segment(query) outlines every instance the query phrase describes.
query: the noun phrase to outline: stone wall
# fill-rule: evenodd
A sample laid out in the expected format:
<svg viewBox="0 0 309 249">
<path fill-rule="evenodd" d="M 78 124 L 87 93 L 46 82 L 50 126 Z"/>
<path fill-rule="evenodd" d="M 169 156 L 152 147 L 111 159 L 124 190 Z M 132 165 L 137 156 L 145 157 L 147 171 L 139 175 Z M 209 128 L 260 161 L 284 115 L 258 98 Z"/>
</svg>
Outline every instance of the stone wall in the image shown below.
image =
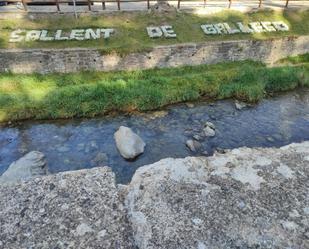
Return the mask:
<svg viewBox="0 0 309 249">
<path fill-rule="evenodd" d="M 111 71 L 156 68 L 173 67 L 189 65 L 211 64 L 226 61 L 236 61 L 250 59 L 271 64 L 284 57 L 307 53 L 309 52 L 309 36 L 301 36 L 299 37 L 291 37 L 263 40 L 218 41 L 210 42 L 206 42 L 202 44 L 193 44 L 195 43 L 155 47 L 151 51 L 138 53 L 133 53 L 122 56 L 115 53 L 109 54 L 102 54 L 99 50 L 86 48 L 54 49 L 12 49 L 0 50 L 0 72 L 10 71 L 16 73 L 24 73 L 37 72 L 41 73 L 60 72 L 74 72 L 82 70 Z"/>
</svg>

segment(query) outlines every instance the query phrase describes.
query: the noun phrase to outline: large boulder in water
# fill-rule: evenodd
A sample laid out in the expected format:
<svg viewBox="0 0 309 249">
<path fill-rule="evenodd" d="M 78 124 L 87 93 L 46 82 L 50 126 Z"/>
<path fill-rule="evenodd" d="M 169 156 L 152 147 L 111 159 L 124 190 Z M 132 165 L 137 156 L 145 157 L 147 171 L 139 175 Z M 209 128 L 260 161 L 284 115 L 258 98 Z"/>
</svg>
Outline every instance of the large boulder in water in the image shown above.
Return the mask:
<svg viewBox="0 0 309 249">
<path fill-rule="evenodd" d="M 117 148 L 122 156 L 126 159 L 133 159 L 144 152 L 144 148 L 146 144 L 145 144 L 143 140 L 129 128 L 128 127 L 120 126 L 120 127 L 116 133 L 115 131 L 114 137 L 116 144 Z"/>
<path fill-rule="evenodd" d="M 22 180 L 28 180 L 33 177 L 38 176 L 46 175 L 48 173 L 47 166 L 47 162 L 46 162 L 44 154 L 38 151 L 32 151 L 27 154 L 18 160 L 12 163 L 9 167 L 0 177 L 0 183 L 11 183 L 16 182 Z"/>
</svg>

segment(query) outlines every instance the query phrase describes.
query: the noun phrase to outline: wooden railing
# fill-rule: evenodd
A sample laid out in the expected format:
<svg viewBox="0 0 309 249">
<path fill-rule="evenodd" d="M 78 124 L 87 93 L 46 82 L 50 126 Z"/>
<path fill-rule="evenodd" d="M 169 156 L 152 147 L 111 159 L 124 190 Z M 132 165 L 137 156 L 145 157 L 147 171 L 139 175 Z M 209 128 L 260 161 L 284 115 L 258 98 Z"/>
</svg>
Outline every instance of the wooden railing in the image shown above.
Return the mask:
<svg viewBox="0 0 309 249">
<path fill-rule="evenodd" d="M 149 10 L 150 6 L 150 2 L 157 2 L 157 0 L 76 0 L 76 3 L 79 4 L 84 3 L 82 4 L 88 5 L 88 10 L 92 12 L 92 4 L 95 3 L 101 3 L 102 5 L 102 9 L 105 10 L 106 8 L 106 3 L 116 3 L 117 5 L 118 10 L 121 10 L 121 3 L 140 2 L 147 2 L 147 7 Z M 40 4 L 38 3 L 44 3 L 44 5 L 48 4 L 53 5 L 55 5 L 58 11 L 61 11 L 60 6 L 62 4 L 69 3 L 73 3 L 73 0 L 0 0 L 0 3 L 20 3 L 22 4 L 25 11 L 28 11 L 28 6 L 26 6 L 30 3 L 37 3 L 38 7 Z M 192 2 L 199 2 L 203 1 L 206 8 L 207 4 L 207 0 L 199 0 L 201 1 L 195 0 L 169 0 L 170 2 L 172 1 L 177 2 L 177 8 L 179 9 L 181 6 L 181 1 Z M 263 4 L 263 0 L 257 0 L 257 5 L 260 9 L 261 8 Z M 289 0 L 282 0 L 283 5 L 287 8 L 289 4 Z M 228 3 L 228 8 L 231 8 L 233 0 L 226 0 L 230 3 Z"/>
</svg>

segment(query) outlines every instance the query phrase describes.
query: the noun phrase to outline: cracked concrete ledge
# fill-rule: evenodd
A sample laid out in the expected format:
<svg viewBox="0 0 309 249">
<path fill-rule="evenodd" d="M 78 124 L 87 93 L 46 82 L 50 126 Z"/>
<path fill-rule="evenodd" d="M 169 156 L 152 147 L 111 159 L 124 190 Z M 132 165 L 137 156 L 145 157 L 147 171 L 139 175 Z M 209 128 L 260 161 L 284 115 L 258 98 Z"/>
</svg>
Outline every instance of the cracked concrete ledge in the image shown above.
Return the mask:
<svg viewBox="0 0 309 249">
<path fill-rule="evenodd" d="M 0 185 L 0 248 L 166 248 L 170 249 L 189 248 L 203 249 L 210 248 L 309 248 L 309 141 L 280 148 L 241 148 L 232 150 L 224 154 L 216 154 L 211 157 L 190 157 L 182 159 L 167 158 L 156 163 L 139 168 L 136 172 L 130 184 L 126 186 L 115 184 L 115 176 L 108 167 L 71 172 L 67 172 L 33 179 L 29 181 L 10 185 Z"/>
</svg>

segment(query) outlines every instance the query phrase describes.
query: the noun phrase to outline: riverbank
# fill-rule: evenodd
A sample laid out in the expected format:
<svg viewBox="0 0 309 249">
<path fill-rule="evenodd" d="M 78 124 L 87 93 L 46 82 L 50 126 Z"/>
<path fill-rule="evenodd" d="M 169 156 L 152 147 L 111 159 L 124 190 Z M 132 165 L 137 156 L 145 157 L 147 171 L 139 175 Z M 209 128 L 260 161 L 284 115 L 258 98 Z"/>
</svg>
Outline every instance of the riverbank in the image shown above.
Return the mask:
<svg viewBox="0 0 309 249">
<path fill-rule="evenodd" d="M 246 39 L 261 40 L 284 37 L 299 36 L 304 36 L 309 34 L 309 10 L 292 10 L 280 11 L 268 10 L 254 11 L 250 13 L 244 13 L 237 11 L 228 10 L 208 15 L 201 15 L 197 13 L 185 13 L 174 11 L 166 13 L 117 13 L 94 16 L 83 16 L 77 19 L 69 15 L 44 15 L 40 17 L 31 16 L 20 19 L 16 19 L 1 20 L 0 25 L 0 48 L 6 49 L 15 48 L 33 48 L 37 49 L 42 48 L 56 49 L 65 48 L 95 48 L 100 50 L 103 54 L 116 53 L 121 55 L 136 52 L 146 51 L 160 45 L 168 45 L 190 43 L 201 43 L 209 41 L 240 40 Z M 87 29 L 90 28 L 111 28 L 115 30 L 109 39 L 101 39 L 79 40 L 72 40 L 36 41 L 23 41 L 16 43 L 9 43 L 11 33 L 19 29 L 28 31 L 33 30 L 44 30 L 49 32 L 49 36 L 57 30 L 62 30 L 64 33 L 73 29 Z M 245 26 L 252 22 L 262 22 L 260 21 L 271 22 L 281 21 L 289 25 L 289 30 L 281 32 L 269 32 L 261 27 L 263 31 L 251 33 L 236 33 L 232 34 L 224 33 L 216 35 L 206 35 L 202 30 L 200 26 L 206 24 L 227 23 L 234 27 L 237 22 L 242 22 Z M 150 38 L 147 34 L 146 28 L 150 26 L 161 26 L 164 25 L 172 25 L 174 32 L 178 35 L 174 38 L 167 38 L 163 37 L 155 39 Z"/>
<path fill-rule="evenodd" d="M 168 158 L 151 165 L 146 165 L 138 170 L 129 185 L 115 185 L 115 175 L 106 167 L 57 174 L 38 178 L 25 182 L 8 185 L 0 185 L 0 225 L 3 229 L 0 235 L 0 246 L 7 248 L 37 247 L 42 248 L 88 248 L 148 248 L 234 248 L 238 247 L 251 248 L 306 248 L 308 239 L 308 205 L 307 201 L 308 185 L 309 142 L 304 142 L 277 148 L 239 148 L 223 154 L 217 153 L 211 157 L 190 157 L 183 159 Z"/>
<path fill-rule="evenodd" d="M 284 62 L 290 64 L 301 59 L 301 65 L 278 66 L 270 68 L 261 63 L 249 61 L 238 62 L 165 69 L 154 69 L 141 71 L 121 72 L 87 72 L 60 74 L 14 74 L 8 73 L 0 74 L 0 122 L 15 121 L 29 119 L 60 119 L 78 117 L 91 117 L 116 112 L 120 113 L 127 112 L 144 111 L 157 109 L 167 105 L 187 101 L 193 101 L 203 98 L 214 99 L 235 98 L 243 101 L 254 102 L 261 100 L 265 96 L 277 92 L 290 90 L 299 87 L 309 87 L 308 68 L 308 55 L 287 58 Z"/>
</svg>

